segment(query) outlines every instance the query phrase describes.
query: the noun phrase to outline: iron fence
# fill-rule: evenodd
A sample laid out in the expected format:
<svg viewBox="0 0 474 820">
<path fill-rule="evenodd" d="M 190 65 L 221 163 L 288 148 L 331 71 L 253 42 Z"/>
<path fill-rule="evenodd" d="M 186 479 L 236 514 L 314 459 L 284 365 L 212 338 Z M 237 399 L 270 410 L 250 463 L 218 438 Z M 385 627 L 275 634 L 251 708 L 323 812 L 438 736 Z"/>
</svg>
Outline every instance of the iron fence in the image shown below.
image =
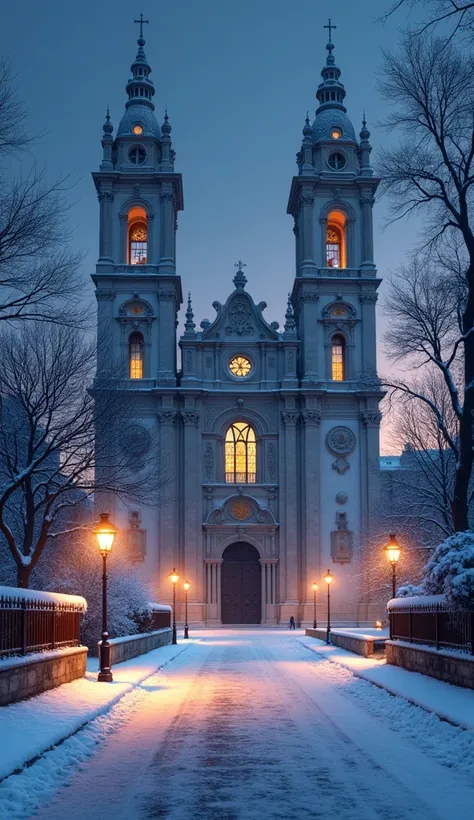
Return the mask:
<svg viewBox="0 0 474 820">
<path fill-rule="evenodd" d="M 389 614 L 390 626 L 390 639 L 431 646 L 437 649 L 449 649 L 474 654 L 474 612 L 464 611 L 452 608 L 446 603 L 419 604 L 403 605 L 398 602 L 396 608 L 390 610 Z"/>
<path fill-rule="evenodd" d="M 80 604 L 27 600 L 13 596 L 0 596 L 0 658 L 80 645 L 80 620 L 83 608 Z"/>
</svg>

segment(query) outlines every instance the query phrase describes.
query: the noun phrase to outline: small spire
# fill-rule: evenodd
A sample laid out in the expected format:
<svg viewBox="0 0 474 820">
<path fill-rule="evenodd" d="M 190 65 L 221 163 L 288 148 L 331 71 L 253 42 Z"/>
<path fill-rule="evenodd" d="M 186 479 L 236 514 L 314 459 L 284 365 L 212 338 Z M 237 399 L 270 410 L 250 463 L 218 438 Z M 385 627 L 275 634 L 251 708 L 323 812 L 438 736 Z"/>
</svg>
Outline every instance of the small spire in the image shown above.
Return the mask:
<svg viewBox="0 0 474 820">
<path fill-rule="evenodd" d="M 142 12 L 139 19 L 133 22 L 140 25 L 140 32 L 137 40 L 138 48 L 136 57 L 131 67 L 132 75 L 131 79 L 127 83 L 126 90 L 128 95 L 127 108 L 133 105 L 144 105 L 149 107 L 154 111 L 154 106 L 152 102 L 152 98 L 155 92 L 153 84 L 149 77 L 151 70 L 144 51 L 145 39 L 143 35 L 143 25 L 150 22 L 144 19 Z"/>
<path fill-rule="evenodd" d="M 321 74 L 323 78 L 323 82 L 319 85 L 316 95 L 320 105 L 315 114 L 317 114 L 324 110 L 331 109 L 341 110 L 345 114 L 346 109 L 343 103 L 346 93 L 343 83 L 340 80 L 341 71 L 336 65 L 333 53 L 334 47 L 332 40 L 332 30 L 337 28 L 329 18 L 329 23 L 323 27 L 329 29 L 329 41 L 326 47 L 328 54 L 326 60 L 326 64 L 323 68 Z"/>
<path fill-rule="evenodd" d="M 364 109 L 362 123 L 362 128 L 360 132 L 360 136 L 361 142 L 366 143 L 368 143 L 368 141 L 370 137 L 370 132 L 367 127 L 365 111 Z"/>
<path fill-rule="evenodd" d="M 170 123 L 169 124 L 168 110 L 166 105 L 165 109 L 164 122 L 161 128 L 163 134 L 169 135 L 170 134 L 172 129 Z"/>
<path fill-rule="evenodd" d="M 237 271 L 233 279 L 233 282 L 237 290 L 243 290 L 247 282 L 247 279 L 242 269 L 247 266 L 242 260 L 238 260 L 234 265 L 237 269 Z"/>
<path fill-rule="evenodd" d="M 312 133 L 312 130 L 309 118 L 309 112 L 307 111 L 305 120 L 305 124 L 303 130 L 303 136 L 306 138 L 311 137 Z"/>
<path fill-rule="evenodd" d="M 113 133 L 113 126 L 111 122 L 110 117 L 109 107 L 107 104 L 107 109 L 105 122 L 103 126 L 103 133 L 109 135 Z"/>
<path fill-rule="evenodd" d="M 194 314 L 192 308 L 191 296 L 191 292 L 189 290 L 188 297 L 185 328 L 186 333 L 194 333 L 195 331 Z"/>
<path fill-rule="evenodd" d="M 285 323 L 284 328 L 285 334 L 289 334 L 293 335 L 295 332 L 295 323 L 293 309 L 291 299 L 291 295 L 289 292 L 287 303 L 287 309 L 285 315 Z"/>
</svg>

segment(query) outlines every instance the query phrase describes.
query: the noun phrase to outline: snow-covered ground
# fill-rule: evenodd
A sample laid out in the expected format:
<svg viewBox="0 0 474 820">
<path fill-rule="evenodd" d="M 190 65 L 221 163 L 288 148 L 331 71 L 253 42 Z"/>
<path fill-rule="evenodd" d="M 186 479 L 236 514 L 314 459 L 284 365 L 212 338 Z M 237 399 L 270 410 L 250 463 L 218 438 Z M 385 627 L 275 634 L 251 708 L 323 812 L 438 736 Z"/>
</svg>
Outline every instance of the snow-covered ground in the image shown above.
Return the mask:
<svg viewBox="0 0 474 820">
<path fill-rule="evenodd" d="M 472 820 L 474 800 L 474 731 L 455 727 L 420 708 L 391 695 L 309 648 L 303 635 L 274 630 L 221 630 L 200 632 L 175 659 L 130 690 L 118 703 L 20 774 L 7 778 L 0 786 L 0 818 L 79 819 L 86 815 L 114 820 L 161 818 L 172 820 L 306 820 L 321 818 L 344 820 Z"/>
</svg>

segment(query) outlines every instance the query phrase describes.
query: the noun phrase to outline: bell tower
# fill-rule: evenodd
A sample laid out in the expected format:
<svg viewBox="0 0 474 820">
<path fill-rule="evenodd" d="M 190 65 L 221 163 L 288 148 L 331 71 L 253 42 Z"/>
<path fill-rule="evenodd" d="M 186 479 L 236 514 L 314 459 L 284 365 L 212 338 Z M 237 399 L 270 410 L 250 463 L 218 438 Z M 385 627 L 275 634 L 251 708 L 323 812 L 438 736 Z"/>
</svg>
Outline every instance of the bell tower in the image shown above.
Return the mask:
<svg viewBox="0 0 474 820">
<path fill-rule="evenodd" d="M 306 117 L 301 148 L 297 155 L 297 174 L 292 181 L 288 210 L 294 221 L 296 268 L 292 298 L 300 346 L 298 371 L 303 418 L 317 418 L 317 431 L 306 422 L 302 431 L 305 460 L 302 484 L 306 488 L 301 510 L 302 554 L 302 600 L 307 601 L 312 577 L 320 577 L 333 563 L 342 565 L 337 569 L 340 599 L 335 605 L 340 618 L 360 604 L 356 584 L 350 582 L 356 564 L 361 557 L 377 495 L 380 415 L 378 404 L 383 395 L 376 371 L 376 341 L 375 310 L 379 283 L 374 260 L 372 211 L 378 182 L 370 163 L 371 147 L 365 117 L 358 138 L 345 106 L 346 91 L 334 55 L 333 31 L 336 27 L 329 20 L 328 29 L 327 57 L 316 94 L 318 105 L 313 123 Z"/>
<path fill-rule="evenodd" d="M 177 214 L 183 207 L 182 176 L 174 171 L 175 154 L 171 141 L 171 126 L 166 112 L 161 128 L 154 113 L 154 85 L 150 77 L 151 69 L 144 51 L 143 27 L 147 22 L 141 14 L 139 24 L 138 50 L 131 67 L 131 76 L 126 85 L 128 99 L 115 136 L 108 109 L 102 137 L 102 159 L 99 170 L 92 174 L 98 195 L 100 210 L 99 256 L 93 280 L 95 284 L 98 303 L 98 376 L 106 374 L 118 362 L 141 390 L 148 385 L 176 386 L 176 313 L 182 301 L 180 277 L 176 276 L 176 238 Z"/>
</svg>

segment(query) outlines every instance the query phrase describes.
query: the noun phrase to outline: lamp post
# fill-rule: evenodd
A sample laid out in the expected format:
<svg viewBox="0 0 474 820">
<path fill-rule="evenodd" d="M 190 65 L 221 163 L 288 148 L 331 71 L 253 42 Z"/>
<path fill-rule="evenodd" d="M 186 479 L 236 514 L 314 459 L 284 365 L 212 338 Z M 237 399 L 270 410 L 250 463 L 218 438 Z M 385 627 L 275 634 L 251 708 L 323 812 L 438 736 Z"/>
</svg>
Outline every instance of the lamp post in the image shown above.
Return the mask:
<svg viewBox="0 0 474 820">
<path fill-rule="evenodd" d="M 324 579 L 327 585 L 327 632 L 326 643 L 329 644 L 330 640 L 331 623 L 330 622 L 330 587 L 333 580 L 333 577 L 329 569 L 328 569 Z"/>
<path fill-rule="evenodd" d="M 313 594 L 313 629 L 317 629 L 317 593 L 318 585 L 315 583 L 312 584 Z"/>
<path fill-rule="evenodd" d="M 168 576 L 173 586 L 173 611 L 172 634 L 172 644 L 175 645 L 177 644 L 176 615 L 176 585 L 179 579 L 179 575 L 173 567 L 173 571 Z"/>
<path fill-rule="evenodd" d="M 99 658 L 99 668 L 98 681 L 103 682 L 112 682 L 113 678 L 111 670 L 111 647 L 108 639 L 107 596 L 107 557 L 112 548 L 118 530 L 109 520 L 109 513 L 101 513 L 98 525 L 92 530 L 96 536 L 99 548 L 103 561 L 102 586 L 102 639 L 100 643 Z"/>
<path fill-rule="evenodd" d="M 190 587 L 190 583 L 186 580 L 183 585 L 185 592 L 185 617 L 184 636 L 185 640 L 189 638 L 188 617 L 188 591 Z"/>
<path fill-rule="evenodd" d="M 396 598 L 396 571 L 401 552 L 401 548 L 395 534 L 391 533 L 389 537 L 389 542 L 384 548 L 387 558 L 391 565 L 392 569 L 392 598 Z"/>
</svg>

